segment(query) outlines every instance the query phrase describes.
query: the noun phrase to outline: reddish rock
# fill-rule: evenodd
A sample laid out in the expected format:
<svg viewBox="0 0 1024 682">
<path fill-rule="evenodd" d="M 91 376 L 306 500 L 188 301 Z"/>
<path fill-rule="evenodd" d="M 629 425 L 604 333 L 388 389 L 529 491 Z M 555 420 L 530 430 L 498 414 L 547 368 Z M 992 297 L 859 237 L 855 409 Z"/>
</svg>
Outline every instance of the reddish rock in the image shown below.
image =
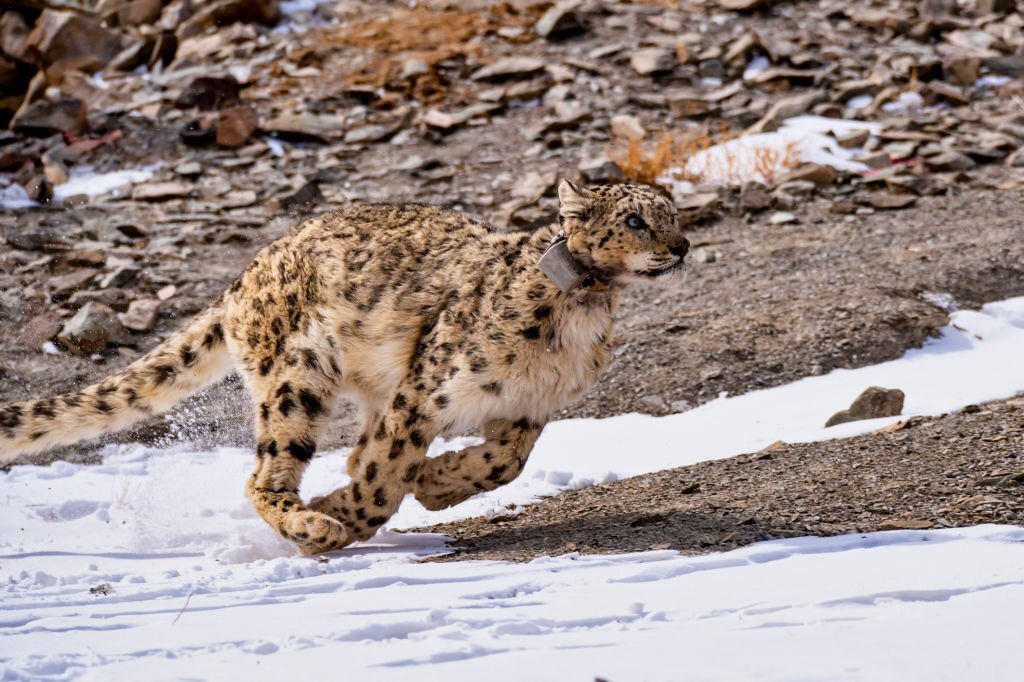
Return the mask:
<svg viewBox="0 0 1024 682">
<path fill-rule="evenodd" d="M 219 115 L 216 137 L 216 143 L 222 146 L 235 148 L 244 146 L 258 127 L 258 116 L 253 108 L 246 106 L 239 106 L 222 110 Z"/>
</svg>

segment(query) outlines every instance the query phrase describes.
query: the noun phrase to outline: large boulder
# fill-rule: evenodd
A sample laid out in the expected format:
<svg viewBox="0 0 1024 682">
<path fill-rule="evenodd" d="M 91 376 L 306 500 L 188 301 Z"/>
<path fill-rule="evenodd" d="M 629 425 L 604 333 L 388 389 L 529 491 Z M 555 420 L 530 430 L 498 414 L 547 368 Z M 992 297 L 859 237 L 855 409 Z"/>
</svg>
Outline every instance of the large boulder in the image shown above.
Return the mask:
<svg viewBox="0 0 1024 682">
<path fill-rule="evenodd" d="M 48 67 L 57 64 L 89 72 L 98 71 L 119 53 L 124 47 L 121 35 L 104 28 L 99 24 L 76 13 L 62 11 L 46 10 L 41 15 L 27 41 L 27 51 L 37 56 L 38 60 Z"/>
<path fill-rule="evenodd" d="M 825 426 L 829 427 L 840 424 L 855 421 L 887 417 L 900 415 L 903 409 L 905 395 L 902 390 L 877 387 L 869 387 L 854 401 L 850 407 L 835 414 L 826 422 Z"/>
</svg>

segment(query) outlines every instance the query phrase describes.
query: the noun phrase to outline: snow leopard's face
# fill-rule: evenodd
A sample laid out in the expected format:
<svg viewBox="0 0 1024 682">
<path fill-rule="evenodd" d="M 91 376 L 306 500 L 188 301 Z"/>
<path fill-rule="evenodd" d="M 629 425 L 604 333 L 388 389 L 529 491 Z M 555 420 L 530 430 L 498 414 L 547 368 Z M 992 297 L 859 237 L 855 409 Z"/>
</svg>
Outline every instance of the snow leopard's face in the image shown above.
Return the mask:
<svg viewBox="0 0 1024 682">
<path fill-rule="evenodd" d="M 621 283 L 655 281 L 664 284 L 676 284 L 682 279 L 684 259 L 690 245 L 677 225 L 677 212 L 671 200 L 646 186 L 623 184 L 583 188 L 563 180 L 559 187 L 560 210 L 559 219 L 568 241 L 568 247 L 574 258 L 602 281 Z"/>
</svg>

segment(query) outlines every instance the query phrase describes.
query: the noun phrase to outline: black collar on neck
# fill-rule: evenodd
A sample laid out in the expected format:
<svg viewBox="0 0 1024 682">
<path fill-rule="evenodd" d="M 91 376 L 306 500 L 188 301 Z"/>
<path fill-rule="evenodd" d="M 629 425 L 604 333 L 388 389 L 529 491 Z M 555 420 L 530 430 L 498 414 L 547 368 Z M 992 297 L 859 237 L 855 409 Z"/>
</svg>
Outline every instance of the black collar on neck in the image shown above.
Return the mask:
<svg viewBox="0 0 1024 682">
<path fill-rule="evenodd" d="M 593 274 L 577 262 L 572 256 L 567 245 L 567 237 L 563 234 L 559 234 L 554 240 L 538 261 L 538 268 L 563 292 L 568 293 L 580 288 L 591 288 L 597 281 Z"/>
</svg>

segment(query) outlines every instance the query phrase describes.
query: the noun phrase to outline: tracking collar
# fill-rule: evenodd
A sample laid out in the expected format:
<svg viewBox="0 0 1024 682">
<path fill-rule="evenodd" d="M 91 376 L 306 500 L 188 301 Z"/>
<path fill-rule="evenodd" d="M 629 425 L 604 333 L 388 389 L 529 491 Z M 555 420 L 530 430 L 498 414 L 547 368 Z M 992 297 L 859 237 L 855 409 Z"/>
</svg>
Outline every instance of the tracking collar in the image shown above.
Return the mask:
<svg viewBox="0 0 1024 682">
<path fill-rule="evenodd" d="M 581 287 L 591 287 L 597 282 L 596 277 L 573 258 L 567 246 L 567 237 L 563 234 L 559 234 L 554 240 L 538 261 L 538 268 L 563 292 L 568 293 Z"/>
</svg>

